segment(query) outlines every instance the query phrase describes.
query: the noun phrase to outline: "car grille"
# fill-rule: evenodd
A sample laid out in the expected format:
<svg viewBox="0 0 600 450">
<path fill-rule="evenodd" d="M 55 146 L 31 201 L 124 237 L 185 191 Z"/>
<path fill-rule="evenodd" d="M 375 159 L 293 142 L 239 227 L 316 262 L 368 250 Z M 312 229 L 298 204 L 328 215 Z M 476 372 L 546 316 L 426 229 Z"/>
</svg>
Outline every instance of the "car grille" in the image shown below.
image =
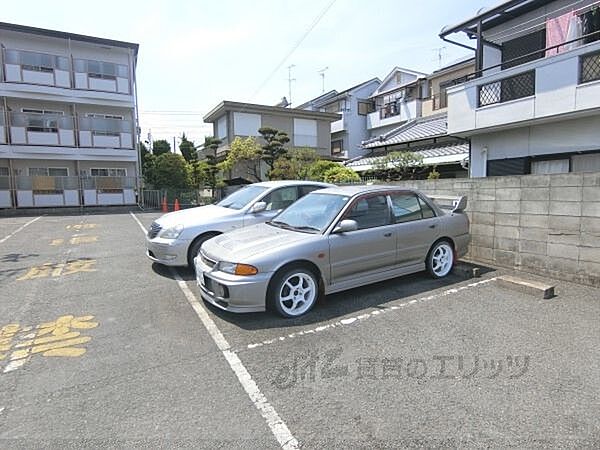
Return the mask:
<svg viewBox="0 0 600 450">
<path fill-rule="evenodd" d="M 216 264 L 217 262 L 209 258 L 202 252 L 200 252 L 201 261 L 205 264 L 211 268 L 213 268 Z"/>
<path fill-rule="evenodd" d="M 147 234 L 148 238 L 151 239 L 155 238 L 158 235 L 162 228 L 158 223 L 154 222 L 153 222 L 150 227 Z"/>
</svg>

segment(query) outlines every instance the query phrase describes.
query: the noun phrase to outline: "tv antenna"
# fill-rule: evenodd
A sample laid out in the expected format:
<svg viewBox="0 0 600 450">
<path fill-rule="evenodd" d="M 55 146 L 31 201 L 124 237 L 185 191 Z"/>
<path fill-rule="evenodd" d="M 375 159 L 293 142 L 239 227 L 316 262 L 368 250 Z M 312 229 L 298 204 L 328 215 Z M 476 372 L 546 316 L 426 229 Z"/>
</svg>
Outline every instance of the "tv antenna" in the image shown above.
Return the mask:
<svg viewBox="0 0 600 450">
<path fill-rule="evenodd" d="M 326 67 L 318 71 L 319 75 L 321 76 L 322 82 L 322 93 L 326 92 L 325 91 L 325 73 L 329 68 L 330 67 Z"/>
<path fill-rule="evenodd" d="M 291 107 L 292 101 L 292 82 L 297 80 L 294 77 L 293 79 L 291 73 L 292 69 L 296 66 L 292 63 L 291 65 L 287 67 L 288 71 L 288 99 L 289 103 L 288 106 Z"/>
</svg>

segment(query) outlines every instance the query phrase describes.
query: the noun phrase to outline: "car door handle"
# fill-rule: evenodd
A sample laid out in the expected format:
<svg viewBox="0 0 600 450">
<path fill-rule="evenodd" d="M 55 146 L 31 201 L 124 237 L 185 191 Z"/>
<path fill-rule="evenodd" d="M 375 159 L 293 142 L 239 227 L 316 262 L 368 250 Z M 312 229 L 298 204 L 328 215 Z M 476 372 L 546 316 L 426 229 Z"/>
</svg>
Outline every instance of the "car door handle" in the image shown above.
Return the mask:
<svg viewBox="0 0 600 450">
<path fill-rule="evenodd" d="M 437 225 L 433 224 L 429 226 L 429 228 L 434 229 L 436 226 Z"/>
<path fill-rule="evenodd" d="M 386 233 L 384 233 L 383 236 L 386 237 L 391 237 L 392 235 L 392 233 L 390 232 Z"/>
</svg>

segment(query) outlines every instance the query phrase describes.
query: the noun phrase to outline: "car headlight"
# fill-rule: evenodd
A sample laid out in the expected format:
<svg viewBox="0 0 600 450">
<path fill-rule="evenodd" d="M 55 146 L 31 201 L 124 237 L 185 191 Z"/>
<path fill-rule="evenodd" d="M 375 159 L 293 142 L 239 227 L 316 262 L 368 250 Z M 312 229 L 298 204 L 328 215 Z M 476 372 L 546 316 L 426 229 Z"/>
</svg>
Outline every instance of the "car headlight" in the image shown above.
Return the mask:
<svg viewBox="0 0 600 450">
<path fill-rule="evenodd" d="M 160 237 L 166 239 L 176 239 L 180 236 L 184 229 L 184 227 L 182 224 L 178 224 L 178 225 L 168 228 L 164 230 L 160 233 Z"/>
<path fill-rule="evenodd" d="M 237 263 L 235 263 L 220 261 L 217 266 L 217 270 L 227 273 L 235 275 L 244 276 L 256 275 L 258 273 L 258 269 L 252 265 Z"/>
</svg>

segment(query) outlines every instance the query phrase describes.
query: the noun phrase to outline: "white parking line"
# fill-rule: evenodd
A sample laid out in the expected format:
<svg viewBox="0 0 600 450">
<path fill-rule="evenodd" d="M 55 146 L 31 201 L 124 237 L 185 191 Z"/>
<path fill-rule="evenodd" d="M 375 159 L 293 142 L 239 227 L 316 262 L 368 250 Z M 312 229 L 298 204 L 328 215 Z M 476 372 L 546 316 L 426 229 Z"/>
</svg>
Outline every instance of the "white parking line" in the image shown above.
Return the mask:
<svg viewBox="0 0 600 450">
<path fill-rule="evenodd" d="M 188 302 L 199 318 L 218 348 L 225 358 L 252 402 L 259 411 L 282 448 L 287 450 L 298 449 L 299 445 L 297 439 L 293 436 L 285 423 L 274 408 L 262 393 L 253 379 L 237 355 L 231 348 L 229 344 L 214 322 L 210 317 L 200 302 L 179 275 L 175 269 L 171 268 L 172 274 L 186 298 Z M 130 211 L 131 216 L 138 224 L 145 234 L 146 229 L 135 215 Z"/>
<path fill-rule="evenodd" d="M 33 223 L 40 219 L 41 219 L 42 215 L 31 220 L 23 225 L 12 233 L 1 239 L 0 240 L 0 244 L 3 243 L 16 234 L 21 231 L 28 226 Z"/>
<path fill-rule="evenodd" d="M 134 213 L 130 211 L 130 214 L 131 216 L 137 223 L 142 230 L 145 235 L 147 233 L 147 229 L 145 228 L 141 222 Z"/>
<path fill-rule="evenodd" d="M 260 342 L 247 345 L 246 349 L 252 349 L 269 345 L 302 336 L 321 332 L 327 330 L 359 323 L 374 316 L 398 310 L 414 304 L 420 303 L 447 296 L 458 292 L 476 287 L 496 280 L 496 277 L 472 283 L 461 287 L 449 289 L 439 293 L 395 305 L 388 307 L 379 309 L 353 317 L 346 318 L 335 322 L 317 327 L 312 329 L 304 330 Z"/>
</svg>

